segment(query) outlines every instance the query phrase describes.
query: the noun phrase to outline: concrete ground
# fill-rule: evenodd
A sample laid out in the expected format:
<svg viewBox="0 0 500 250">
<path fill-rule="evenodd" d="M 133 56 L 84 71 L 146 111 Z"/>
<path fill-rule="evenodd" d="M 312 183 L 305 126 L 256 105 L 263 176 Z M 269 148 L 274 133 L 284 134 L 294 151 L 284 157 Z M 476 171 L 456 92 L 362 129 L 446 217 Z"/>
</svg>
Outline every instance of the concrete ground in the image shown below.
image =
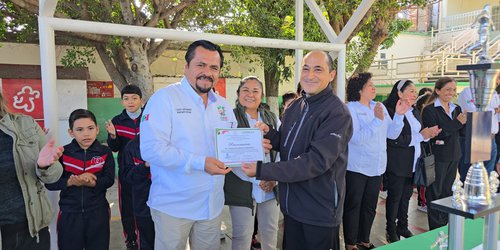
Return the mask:
<svg viewBox="0 0 500 250">
<path fill-rule="evenodd" d="M 111 232 L 110 249 L 115 250 L 120 250 L 125 249 L 124 239 L 121 226 L 118 205 L 118 196 L 117 183 L 113 187 L 108 190 L 107 196 L 111 206 L 112 215 L 111 224 Z M 379 198 L 376 214 L 371 233 L 371 242 L 376 246 L 381 246 L 387 244 L 385 233 L 385 199 Z M 427 231 L 428 229 L 426 214 L 417 210 L 416 192 L 410 200 L 409 217 L 410 230 L 416 235 Z M 223 220 L 226 230 L 223 231 L 225 235 L 225 239 L 221 241 L 221 250 L 227 250 L 231 249 L 231 224 L 228 207 L 225 207 L 223 213 Z M 281 246 L 283 227 L 283 221 L 281 216 L 279 228 L 280 229 L 278 243 L 279 250 Z M 342 234 L 341 231 L 341 248 L 344 249 Z"/>
</svg>

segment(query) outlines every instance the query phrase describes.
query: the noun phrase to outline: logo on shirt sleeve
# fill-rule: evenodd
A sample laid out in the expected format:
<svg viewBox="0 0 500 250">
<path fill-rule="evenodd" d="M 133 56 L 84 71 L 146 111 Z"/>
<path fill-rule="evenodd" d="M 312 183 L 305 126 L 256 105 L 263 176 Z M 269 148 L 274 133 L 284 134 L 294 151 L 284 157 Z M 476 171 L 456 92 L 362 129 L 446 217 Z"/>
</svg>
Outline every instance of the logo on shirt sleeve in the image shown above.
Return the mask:
<svg viewBox="0 0 500 250">
<path fill-rule="evenodd" d="M 149 114 L 143 114 L 141 121 L 142 122 L 150 120 L 149 119 Z"/>
</svg>

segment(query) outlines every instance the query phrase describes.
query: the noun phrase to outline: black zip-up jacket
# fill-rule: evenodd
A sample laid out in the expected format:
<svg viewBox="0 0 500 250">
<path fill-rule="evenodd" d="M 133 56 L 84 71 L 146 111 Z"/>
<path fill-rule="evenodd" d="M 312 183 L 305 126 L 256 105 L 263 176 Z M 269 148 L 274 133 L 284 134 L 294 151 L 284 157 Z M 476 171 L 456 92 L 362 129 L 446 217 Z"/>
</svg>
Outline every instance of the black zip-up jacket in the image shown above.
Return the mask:
<svg viewBox="0 0 500 250">
<path fill-rule="evenodd" d="M 111 150 L 107 147 L 100 144 L 97 140 L 86 150 L 82 149 L 78 144 L 74 138 L 71 143 L 64 146 L 64 152 L 59 160 L 64 169 L 62 176 L 57 182 L 44 185 L 50 190 L 61 190 L 59 205 L 62 212 L 84 212 L 109 205 L 105 197 L 107 189 L 113 185 L 115 174 L 115 164 Z M 67 181 L 71 175 L 78 175 L 86 172 L 93 173 L 97 178 L 95 187 L 77 186 L 73 186 L 67 187 Z"/>
<path fill-rule="evenodd" d="M 412 138 L 412 130 L 408 120 L 405 115 L 403 121 L 404 125 L 400 134 L 395 140 L 387 139 L 387 166 L 386 173 L 390 173 L 396 176 L 403 177 L 413 177 L 413 169 L 415 154 L 415 147 L 410 145 Z M 419 121 L 421 125 L 421 130 L 425 128 L 422 124 L 422 120 L 418 110 L 417 109 L 413 109 L 412 113 L 417 121 Z M 389 114 L 393 119 L 395 112 L 395 110 L 391 108 L 387 108 Z"/>
<path fill-rule="evenodd" d="M 265 136 L 272 141 L 273 149 L 279 150 L 281 158 L 280 162 L 262 164 L 258 161 L 257 168 L 257 179 L 266 180 L 279 180 L 279 196 L 280 206 L 283 213 L 302 223 L 319 226 L 330 227 L 335 227 L 340 225 L 342 219 L 345 190 L 345 175 L 347 167 L 348 143 L 353 133 L 351 116 L 347 107 L 338 97 L 333 94 L 332 89 L 329 85 L 328 87 L 316 95 L 308 97 L 304 95 L 293 103 L 285 112 L 279 132 L 271 129 Z"/>
<path fill-rule="evenodd" d="M 122 152 L 125 147 L 129 141 L 135 138 L 140 132 L 140 125 L 142 114 L 141 110 L 141 116 L 135 119 L 131 119 L 128 115 L 125 109 L 118 115 L 113 118 L 112 122 L 115 127 L 116 131 L 116 138 L 112 139 L 110 135 L 108 134 L 107 142 L 110 149 L 114 152 L 118 152 L 118 156 L 119 178 L 122 174 L 123 160 Z"/>
<path fill-rule="evenodd" d="M 124 162 L 123 171 L 125 181 L 132 185 L 132 190 L 134 214 L 135 216 L 146 217 L 151 217 L 149 206 L 146 203 L 148 199 L 151 183 L 151 177 L 150 168 L 145 166 L 145 161 L 142 159 L 140 151 L 140 136 L 138 135 L 135 139 L 131 140 L 126 146 L 123 151 Z"/>
<path fill-rule="evenodd" d="M 459 141 L 460 134 L 465 134 L 465 125 L 463 125 L 458 121 L 457 117 L 462 111 L 458 104 L 452 113 L 453 120 L 446 113 L 442 106 L 435 107 L 433 103 L 424 108 L 422 113 L 423 127 L 431 127 L 436 125 L 443 130 L 435 137 L 430 140 L 432 152 L 435 156 L 435 161 L 440 162 L 444 162 L 459 161 L 461 154 L 461 147 Z M 441 141 L 437 145 L 436 141 Z"/>
</svg>

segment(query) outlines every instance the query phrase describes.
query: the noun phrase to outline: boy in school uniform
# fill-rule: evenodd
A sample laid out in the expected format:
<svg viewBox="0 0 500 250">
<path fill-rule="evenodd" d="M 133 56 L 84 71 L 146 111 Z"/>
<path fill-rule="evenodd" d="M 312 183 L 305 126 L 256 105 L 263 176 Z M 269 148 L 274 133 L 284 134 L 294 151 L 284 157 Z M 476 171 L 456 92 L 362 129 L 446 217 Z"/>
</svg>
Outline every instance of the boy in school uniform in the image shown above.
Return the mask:
<svg viewBox="0 0 500 250">
<path fill-rule="evenodd" d="M 123 168 L 127 164 L 123 158 L 123 150 L 129 141 L 135 138 L 139 134 L 140 128 L 140 121 L 142 113 L 142 103 L 143 105 L 142 93 L 139 87 L 135 85 L 126 85 L 121 92 L 121 102 L 125 109 L 111 120 L 108 120 L 105 124 L 108 135 L 107 143 L 113 152 L 118 152 L 118 162 L 119 200 L 121 219 L 127 250 L 137 250 L 137 238 L 136 231 L 137 227 L 135 221 L 133 210 L 132 191 L 131 185 L 124 180 Z"/>
<path fill-rule="evenodd" d="M 111 149 L 99 143 L 96 139 L 99 130 L 93 113 L 84 109 L 77 109 L 70 114 L 69 121 L 69 135 L 74 138 L 71 143 L 65 145 L 63 154 L 59 159 L 64 168 L 62 176 L 57 182 L 44 185 L 50 190 L 61 190 L 59 203 L 60 209 L 57 222 L 58 244 L 59 249 L 71 249 L 104 250 L 109 249 L 110 231 L 110 215 L 109 204 L 106 198 L 106 190 L 113 185 L 115 174 L 115 165 Z"/>
<path fill-rule="evenodd" d="M 124 163 L 124 171 L 125 181 L 132 185 L 132 191 L 134 214 L 139 233 L 139 250 L 154 250 L 154 242 L 155 234 L 154 225 L 148 205 L 146 203 L 148 199 L 151 183 L 151 178 L 150 165 L 142 159 L 139 146 L 140 144 L 140 135 L 137 135 L 135 139 L 131 140 L 126 146 L 123 151 Z"/>
</svg>

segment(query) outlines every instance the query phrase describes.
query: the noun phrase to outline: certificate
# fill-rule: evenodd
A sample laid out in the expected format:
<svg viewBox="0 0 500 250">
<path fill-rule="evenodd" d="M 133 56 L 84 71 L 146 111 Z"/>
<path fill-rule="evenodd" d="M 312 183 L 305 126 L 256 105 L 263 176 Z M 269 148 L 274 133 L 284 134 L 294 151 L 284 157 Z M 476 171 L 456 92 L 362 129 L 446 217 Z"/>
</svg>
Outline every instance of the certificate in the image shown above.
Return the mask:
<svg viewBox="0 0 500 250">
<path fill-rule="evenodd" d="M 255 128 L 233 128 L 231 129 L 216 129 L 216 158 L 230 167 L 240 167 L 242 163 L 262 161 L 264 158 L 264 154 L 262 142 L 263 136 L 260 130 Z"/>
</svg>

